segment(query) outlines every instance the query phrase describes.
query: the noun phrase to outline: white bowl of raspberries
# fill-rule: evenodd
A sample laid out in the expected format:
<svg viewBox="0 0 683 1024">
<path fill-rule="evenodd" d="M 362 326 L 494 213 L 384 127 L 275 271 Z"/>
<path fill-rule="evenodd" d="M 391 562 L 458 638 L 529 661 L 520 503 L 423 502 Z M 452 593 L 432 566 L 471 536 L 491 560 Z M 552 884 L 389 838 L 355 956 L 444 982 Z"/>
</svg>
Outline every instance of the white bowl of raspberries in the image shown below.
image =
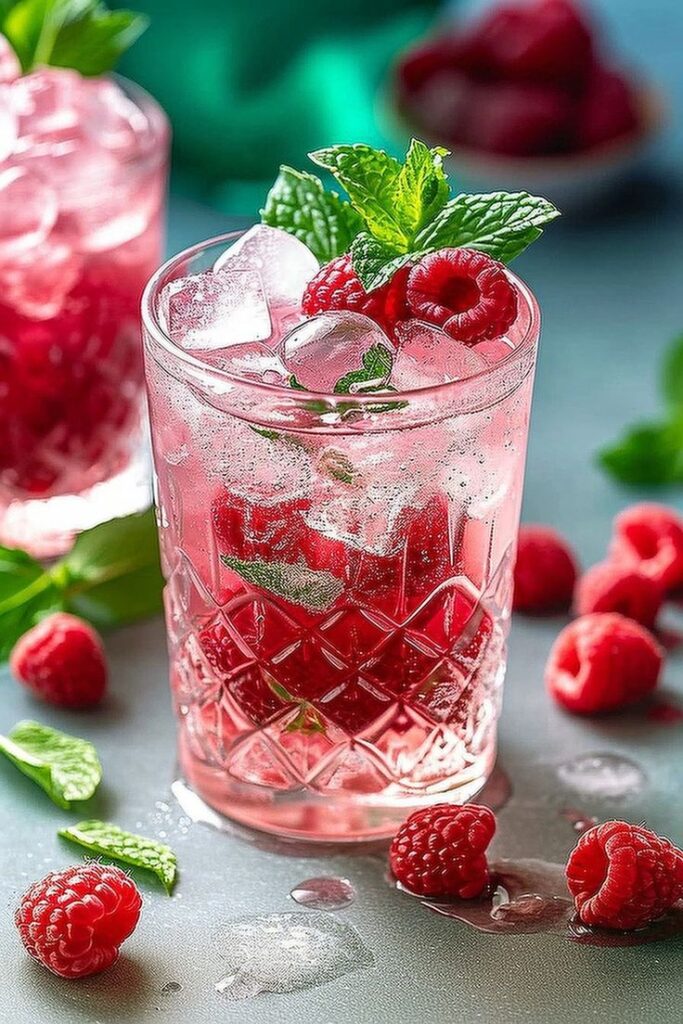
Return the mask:
<svg viewBox="0 0 683 1024">
<path fill-rule="evenodd" d="M 663 103 L 657 91 L 621 70 L 601 50 L 597 32 L 575 0 L 515 0 L 494 7 L 474 22 L 451 24 L 402 55 L 395 68 L 391 111 L 401 130 L 413 131 L 451 150 L 449 170 L 463 186 L 482 191 L 524 188 L 543 194 L 565 211 L 597 203 L 641 167 L 663 120 Z"/>
</svg>

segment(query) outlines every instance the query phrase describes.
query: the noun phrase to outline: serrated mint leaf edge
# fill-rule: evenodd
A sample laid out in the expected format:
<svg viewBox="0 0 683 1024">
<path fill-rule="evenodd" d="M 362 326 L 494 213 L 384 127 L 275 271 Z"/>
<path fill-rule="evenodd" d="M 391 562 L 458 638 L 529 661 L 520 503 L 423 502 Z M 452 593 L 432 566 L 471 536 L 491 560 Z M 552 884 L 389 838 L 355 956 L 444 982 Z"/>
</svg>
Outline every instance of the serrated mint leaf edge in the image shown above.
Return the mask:
<svg viewBox="0 0 683 1024">
<path fill-rule="evenodd" d="M 344 585 L 342 580 L 325 570 L 312 570 L 302 563 L 269 562 L 262 560 L 245 560 L 234 556 L 223 554 L 220 561 L 248 583 L 293 603 L 313 611 L 325 611 L 332 607 L 343 591 Z"/>
<path fill-rule="evenodd" d="M 71 803 L 87 800 L 94 794 L 101 780 L 102 774 L 101 764 L 95 748 L 90 742 L 30 720 L 26 720 L 17 724 L 7 736 L 0 735 L 0 750 L 22 773 L 36 782 L 56 805 L 64 809 L 70 809 Z M 76 781 L 61 769 L 58 761 L 52 760 L 33 751 L 21 741 L 25 730 L 41 730 L 47 738 L 53 737 L 57 742 L 65 741 L 79 748 L 81 756 L 85 756 L 90 762 L 88 773 L 84 776 L 82 772 L 76 776 Z"/>
<path fill-rule="evenodd" d="M 170 896 L 177 878 L 177 858 L 170 846 L 139 834 L 130 832 L 112 823 L 91 819 L 59 830 L 58 835 L 93 853 L 115 860 L 132 867 L 150 871 L 160 880 L 166 891 Z M 135 854 L 128 854 L 115 844 L 117 839 L 132 841 L 137 844 L 139 852 Z M 113 841 L 103 840 L 102 832 L 115 835 Z M 145 858 L 146 850 L 154 855 L 150 860 Z M 89 834 L 94 830 L 99 830 L 100 836 Z"/>
</svg>

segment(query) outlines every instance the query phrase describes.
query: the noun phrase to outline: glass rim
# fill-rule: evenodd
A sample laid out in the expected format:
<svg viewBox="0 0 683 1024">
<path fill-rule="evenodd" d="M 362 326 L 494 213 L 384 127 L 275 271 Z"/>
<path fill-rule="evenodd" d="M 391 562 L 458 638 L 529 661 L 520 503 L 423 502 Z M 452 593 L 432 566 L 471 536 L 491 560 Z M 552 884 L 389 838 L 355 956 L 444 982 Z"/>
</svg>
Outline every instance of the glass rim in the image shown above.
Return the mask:
<svg viewBox="0 0 683 1024">
<path fill-rule="evenodd" d="M 241 228 L 217 235 L 189 246 L 166 260 L 154 273 L 145 287 L 141 301 L 142 324 L 155 343 L 173 359 L 187 366 L 189 372 L 198 371 L 206 378 L 231 383 L 269 395 L 304 400 L 312 395 L 319 398 L 323 395 L 331 406 L 349 401 L 349 395 L 294 390 L 284 385 L 276 385 L 254 380 L 215 366 L 199 358 L 172 341 L 159 319 L 157 300 L 164 285 L 175 279 L 169 276 L 178 265 L 192 259 L 207 249 L 234 242 L 250 228 Z M 459 390 L 469 389 L 476 384 L 480 384 L 521 362 L 528 351 L 535 345 L 540 333 L 541 315 L 538 303 L 533 293 L 524 281 L 506 267 L 506 273 L 517 289 L 529 315 L 529 321 L 523 338 L 505 357 L 469 377 L 417 389 L 353 394 L 354 406 L 359 409 L 366 407 L 370 409 L 389 395 L 392 402 L 404 400 L 413 402 L 423 400 L 427 396 L 453 397 Z"/>
</svg>

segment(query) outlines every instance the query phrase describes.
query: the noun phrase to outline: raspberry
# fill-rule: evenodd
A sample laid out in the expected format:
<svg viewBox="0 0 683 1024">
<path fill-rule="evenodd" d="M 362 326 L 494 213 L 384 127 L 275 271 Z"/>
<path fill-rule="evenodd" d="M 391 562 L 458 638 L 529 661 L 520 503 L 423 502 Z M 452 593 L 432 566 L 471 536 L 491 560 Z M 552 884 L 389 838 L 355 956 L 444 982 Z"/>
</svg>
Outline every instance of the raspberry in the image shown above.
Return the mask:
<svg viewBox="0 0 683 1024">
<path fill-rule="evenodd" d="M 96 632 L 80 618 L 59 611 L 46 617 L 22 636 L 13 648 L 10 658 L 10 666 L 14 676 L 39 698 L 60 706 L 77 708 L 95 705 L 103 698 L 107 683 L 107 669 L 103 646 Z"/>
<path fill-rule="evenodd" d="M 519 531 L 517 557 L 514 573 L 514 596 L 513 605 L 516 610 L 532 613 L 543 613 L 567 608 L 571 602 L 577 574 L 577 565 L 573 552 L 561 535 L 550 527 L 529 524 L 521 526 Z"/>
<path fill-rule="evenodd" d="M 118 867 L 89 863 L 50 873 L 32 885 L 24 894 L 15 915 L 15 922 L 26 950 L 32 958 L 56 974 L 71 979 L 83 977 L 100 972 L 113 964 L 118 957 L 120 944 L 134 931 L 139 918 L 142 902 L 139 891 L 128 875 Z"/>
<path fill-rule="evenodd" d="M 683 522 L 674 510 L 655 503 L 642 503 L 631 506 L 617 516 L 614 523 L 614 534 L 610 552 L 614 560 L 637 566 L 640 572 L 654 580 L 664 591 L 669 591 L 683 584 Z"/>
<path fill-rule="evenodd" d="M 683 852 L 666 839 L 645 828 L 620 821 L 611 821 L 591 829 L 582 836 L 569 857 L 566 868 L 567 882 L 581 921 L 587 925 L 611 929 L 628 930 L 640 928 L 660 917 L 683 897 Z"/>
<path fill-rule="evenodd" d="M 587 714 L 610 711 L 640 700 L 652 691 L 657 683 L 663 660 L 662 651 L 650 633 L 637 623 L 619 614 L 595 613 L 580 617 L 562 630 L 551 649 L 545 672 L 546 687 L 556 701 L 574 713 Z"/>
<path fill-rule="evenodd" d="M 586 149 L 593 148 L 620 136 L 635 132 L 641 121 L 636 97 L 633 88 L 619 72 L 597 67 L 593 72 L 579 106 L 577 118 L 576 141 L 579 148 Z"/>
<path fill-rule="evenodd" d="M 421 320 L 440 326 L 456 340 L 470 344 L 502 335 L 513 322 L 517 314 L 517 292 L 508 278 L 503 264 L 476 250 L 464 248 L 440 249 L 424 257 L 409 273 L 407 285 L 407 302 L 412 313 Z"/>
<path fill-rule="evenodd" d="M 345 254 L 334 259 L 323 267 L 309 283 L 303 296 L 302 309 L 309 316 L 328 310 L 351 310 L 368 316 L 390 334 L 397 322 L 409 318 L 409 312 L 406 306 L 405 292 L 409 269 L 405 267 L 396 272 L 390 282 L 370 292 L 366 291 L 353 268 L 350 254 Z"/>
<path fill-rule="evenodd" d="M 662 595 L 660 587 L 654 580 L 640 572 L 636 567 L 609 561 L 593 566 L 580 578 L 575 591 L 574 606 L 578 616 L 596 612 L 617 612 L 649 628 L 653 627 L 662 602 Z"/>
<path fill-rule="evenodd" d="M 456 896 L 463 899 L 473 898 L 481 894 L 489 880 L 486 850 L 495 832 L 496 822 L 494 814 L 487 807 L 471 804 L 461 805 L 439 804 L 415 811 L 400 827 L 390 847 L 390 865 L 395 876 L 409 891 L 422 896 Z"/>
</svg>

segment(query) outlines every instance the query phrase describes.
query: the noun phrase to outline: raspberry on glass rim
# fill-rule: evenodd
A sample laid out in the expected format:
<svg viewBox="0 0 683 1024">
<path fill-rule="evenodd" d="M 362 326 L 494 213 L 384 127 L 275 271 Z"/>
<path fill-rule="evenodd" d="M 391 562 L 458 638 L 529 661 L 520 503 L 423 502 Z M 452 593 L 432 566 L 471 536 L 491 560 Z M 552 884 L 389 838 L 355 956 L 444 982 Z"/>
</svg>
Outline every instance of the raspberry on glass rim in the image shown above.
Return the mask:
<svg viewBox="0 0 683 1024">
<path fill-rule="evenodd" d="M 413 140 L 403 160 L 363 144 L 334 146 L 310 156 L 334 176 L 345 195 L 327 190 L 316 175 L 284 166 L 266 201 L 260 224 L 239 236 L 213 240 L 171 260 L 149 284 L 144 305 L 153 440 L 158 478 L 160 538 L 167 575 L 166 603 L 182 771 L 201 797 L 227 816 L 278 834 L 347 841 L 392 834 L 411 810 L 430 818 L 435 799 L 467 805 L 491 771 L 511 598 L 511 575 L 539 322 L 534 298 L 507 266 L 558 214 L 550 202 L 528 193 L 451 194 L 442 149 Z M 467 807 L 439 810 L 434 822 L 444 844 L 444 883 L 465 897 L 486 884 L 485 847 L 493 828 L 488 810 Z M 460 865 L 454 874 L 445 864 L 455 847 Z"/>
</svg>

